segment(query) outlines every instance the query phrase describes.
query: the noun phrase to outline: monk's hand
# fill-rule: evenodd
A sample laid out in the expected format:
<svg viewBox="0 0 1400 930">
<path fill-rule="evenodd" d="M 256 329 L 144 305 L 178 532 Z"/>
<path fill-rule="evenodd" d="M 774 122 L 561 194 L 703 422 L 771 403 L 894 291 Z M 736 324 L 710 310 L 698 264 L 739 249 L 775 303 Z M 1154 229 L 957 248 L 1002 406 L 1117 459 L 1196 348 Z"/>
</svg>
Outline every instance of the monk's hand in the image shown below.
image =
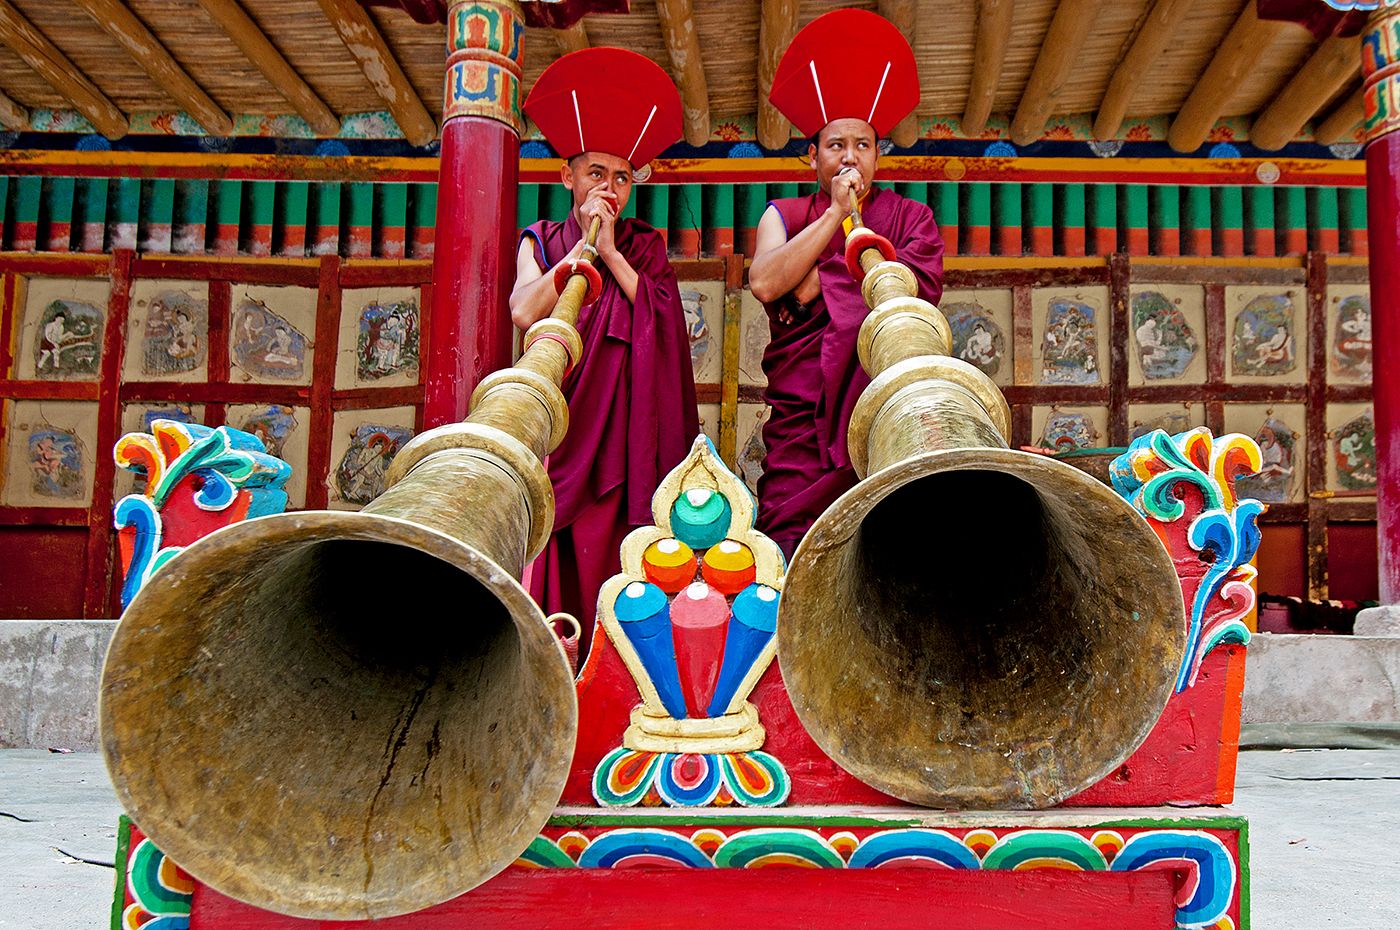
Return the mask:
<svg viewBox="0 0 1400 930">
<path fill-rule="evenodd" d="M 864 181 L 856 168 L 852 167 L 846 167 L 833 178 L 831 185 L 832 206 L 843 216 L 848 216 L 864 191 Z"/>
<path fill-rule="evenodd" d="M 777 320 L 784 325 L 791 325 L 797 322 L 805 322 L 811 315 L 810 304 L 820 296 L 821 292 L 820 278 L 815 265 L 799 284 L 783 300 L 777 313 Z"/>
<path fill-rule="evenodd" d="M 599 186 L 590 191 L 580 209 L 582 220 L 582 228 L 585 238 L 595 216 L 601 219 L 596 247 L 600 256 L 609 256 L 616 252 L 614 233 L 615 220 L 618 212 L 617 196 L 604 186 Z"/>
</svg>

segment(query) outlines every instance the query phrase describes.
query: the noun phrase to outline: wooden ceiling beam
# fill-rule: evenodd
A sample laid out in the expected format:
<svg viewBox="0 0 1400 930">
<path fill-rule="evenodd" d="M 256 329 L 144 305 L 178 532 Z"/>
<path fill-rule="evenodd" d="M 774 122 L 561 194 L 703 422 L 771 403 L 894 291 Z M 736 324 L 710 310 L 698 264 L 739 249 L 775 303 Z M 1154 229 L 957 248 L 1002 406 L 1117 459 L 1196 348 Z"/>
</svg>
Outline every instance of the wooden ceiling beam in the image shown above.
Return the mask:
<svg viewBox="0 0 1400 930">
<path fill-rule="evenodd" d="M 26 131 L 31 128 L 29 111 L 4 93 L 0 93 L 0 125 L 9 130 L 20 131 Z"/>
<path fill-rule="evenodd" d="M 591 44 L 583 20 L 581 19 L 566 29 L 554 29 L 553 33 L 561 56 L 589 48 Z"/>
<path fill-rule="evenodd" d="M 708 89 L 698 37 L 694 24 L 691 0 L 657 0 L 656 8 L 659 22 L 681 98 L 684 136 L 687 143 L 699 147 L 709 141 L 711 124 Z"/>
<path fill-rule="evenodd" d="M 978 0 L 972 79 L 961 123 L 961 131 L 965 137 L 971 138 L 983 133 L 991 113 L 1009 42 L 1014 8 L 1014 0 Z"/>
<path fill-rule="evenodd" d="M 1346 84 L 1359 74 L 1361 65 L 1361 39 L 1360 35 L 1349 37 L 1330 37 L 1321 42 L 1312 56 L 1294 75 L 1255 120 L 1250 132 L 1250 141 L 1263 150 L 1277 150 L 1295 138 L 1304 125 Z"/>
<path fill-rule="evenodd" d="M 319 6 L 361 68 L 370 84 L 386 105 L 408 141 L 415 146 L 424 146 L 437 137 L 437 125 L 421 101 L 365 8 L 356 0 L 318 0 Z"/>
<path fill-rule="evenodd" d="M 1333 110 L 1316 128 L 1314 138 L 1317 143 L 1324 145 L 1332 145 L 1351 133 L 1364 119 L 1364 90 L 1359 86 L 1347 99 Z"/>
<path fill-rule="evenodd" d="M 340 120 L 291 66 L 236 0 L 199 0 L 201 6 L 242 52 L 247 59 L 262 73 L 272 88 L 281 94 L 318 136 L 333 137 L 340 132 Z"/>
<path fill-rule="evenodd" d="M 138 65 L 167 93 L 212 136 L 227 136 L 232 134 L 234 126 L 232 118 L 195 82 L 139 18 L 120 0 L 73 0 L 127 51 Z"/>
<path fill-rule="evenodd" d="M 116 140 L 127 134 L 130 127 L 125 116 L 65 55 L 6 0 L 0 0 L 0 39 L 73 105 L 105 138 Z"/>
<path fill-rule="evenodd" d="M 1214 125 L 1223 114 L 1231 99 L 1269 49 L 1274 40 L 1285 25 L 1283 21 L 1262 20 L 1258 17 L 1255 0 L 1249 0 L 1174 119 L 1168 134 L 1168 142 L 1175 151 L 1185 153 L 1193 152 L 1206 142 Z"/>
<path fill-rule="evenodd" d="M 1046 124 L 1053 113 L 1064 86 L 1072 74 L 1079 54 L 1092 29 L 1105 0 L 1060 0 L 1011 125 L 1010 138 L 1017 145 L 1028 145 L 1040 139 Z"/>
<path fill-rule="evenodd" d="M 1149 72 L 1175 36 L 1195 0 L 1157 0 L 1127 52 L 1117 66 L 1101 102 L 1093 129 L 1095 138 L 1103 142 L 1115 138 L 1125 117 L 1133 96 L 1142 80 Z"/>
<path fill-rule="evenodd" d="M 791 137 L 791 124 L 768 100 L 776 70 L 783 54 L 797 33 L 798 0 L 762 0 L 759 37 L 758 72 L 757 90 L 758 97 L 756 133 L 759 144 L 766 149 L 781 149 L 787 145 Z"/>
<path fill-rule="evenodd" d="M 899 29 L 912 48 L 915 40 L 916 20 L 915 0 L 879 0 L 877 12 Z M 888 134 L 889 139 L 896 147 L 907 148 L 915 144 L 919 137 L 918 114 L 918 106 L 903 118 Z"/>
</svg>

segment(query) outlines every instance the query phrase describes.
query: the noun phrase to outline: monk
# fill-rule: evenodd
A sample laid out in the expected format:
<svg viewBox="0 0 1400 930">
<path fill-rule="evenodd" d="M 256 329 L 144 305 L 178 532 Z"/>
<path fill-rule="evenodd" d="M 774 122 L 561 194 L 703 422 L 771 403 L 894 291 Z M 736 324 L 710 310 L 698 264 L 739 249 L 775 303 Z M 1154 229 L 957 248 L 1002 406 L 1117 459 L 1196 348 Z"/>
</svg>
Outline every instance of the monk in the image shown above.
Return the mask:
<svg viewBox="0 0 1400 930">
<path fill-rule="evenodd" d="M 558 298 L 553 269 L 584 254 L 584 230 L 599 219 L 596 262 L 604 284 L 597 301 L 581 310 L 577 326 L 583 341 L 583 357 L 561 384 L 571 411 L 568 434 L 547 460 L 555 495 L 555 532 L 528 575 L 530 592 L 547 613 L 566 611 L 581 620 L 580 656 L 585 655 L 592 635 L 599 586 L 619 570 L 619 546 L 631 529 L 652 523 L 651 496 L 663 477 L 683 459 L 699 429 L 693 375 L 678 284 L 660 233 L 639 219 L 619 217 L 629 201 L 639 168 L 681 135 L 679 96 L 663 71 L 643 57 L 622 50 L 598 48 L 563 57 L 541 76 L 524 108 L 567 161 L 561 167 L 561 182 L 572 193 L 573 207 L 564 222 L 537 222 L 522 232 L 517 257 L 517 280 L 510 299 L 512 322 L 522 330 L 550 314 Z M 558 102 L 561 86 L 567 90 L 564 107 L 550 107 L 550 95 Z M 658 100 L 635 97 L 637 87 L 647 88 Z M 630 90 L 624 95 L 609 87 L 614 82 Z"/>
<path fill-rule="evenodd" d="M 767 452 L 759 485 L 758 526 L 791 557 L 804 533 L 830 504 L 858 482 L 847 451 L 847 424 L 858 397 L 870 380 L 856 356 L 857 334 L 868 309 L 843 257 L 852 205 L 860 202 L 864 224 L 894 244 L 898 258 L 916 274 L 919 296 L 936 305 L 941 296 L 943 243 L 929 207 L 873 185 L 879 161 L 879 137 L 907 114 L 918 100 L 917 74 L 907 42 L 886 20 L 865 11 L 840 10 L 816 19 L 794 39 L 779 68 L 770 100 L 811 138 L 807 154 L 819 188 L 812 196 L 771 201 L 761 219 L 749 278 L 752 294 L 764 304 L 770 319 L 770 341 L 762 363 L 768 382 L 764 397 L 772 410 L 762 433 Z M 872 74 L 864 80 L 848 66 L 852 47 L 871 57 Z M 832 75 L 832 87 L 819 82 L 823 73 Z"/>
</svg>

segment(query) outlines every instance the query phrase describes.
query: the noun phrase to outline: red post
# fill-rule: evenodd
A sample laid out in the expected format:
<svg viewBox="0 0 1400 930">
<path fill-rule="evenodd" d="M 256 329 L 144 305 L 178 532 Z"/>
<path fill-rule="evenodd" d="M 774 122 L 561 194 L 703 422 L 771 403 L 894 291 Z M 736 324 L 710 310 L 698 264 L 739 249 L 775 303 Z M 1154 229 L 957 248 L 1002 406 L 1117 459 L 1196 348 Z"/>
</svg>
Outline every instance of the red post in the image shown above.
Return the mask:
<svg viewBox="0 0 1400 930">
<path fill-rule="evenodd" d="M 1373 336 L 1373 384 L 1376 433 L 1379 566 L 1379 614 L 1400 615 L 1400 475 L 1400 137 L 1399 84 L 1394 66 L 1400 59 L 1400 10 L 1384 7 L 1371 15 L 1363 42 L 1362 54 L 1365 83 L 1367 191 Z M 1400 632 L 1400 616 L 1375 616 L 1376 630 L 1359 620 L 1357 632 Z"/>
<path fill-rule="evenodd" d="M 447 9 L 447 62 L 434 255 L 432 337 L 425 349 L 425 429 L 465 419 L 471 394 L 481 377 L 511 363 L 511 334 L 508 307 L 516 239 L 519 135 L 524 120 L 519 107 L 524 21 L 520 7 L 510 0 L 452 0 Z"/>
</svg>

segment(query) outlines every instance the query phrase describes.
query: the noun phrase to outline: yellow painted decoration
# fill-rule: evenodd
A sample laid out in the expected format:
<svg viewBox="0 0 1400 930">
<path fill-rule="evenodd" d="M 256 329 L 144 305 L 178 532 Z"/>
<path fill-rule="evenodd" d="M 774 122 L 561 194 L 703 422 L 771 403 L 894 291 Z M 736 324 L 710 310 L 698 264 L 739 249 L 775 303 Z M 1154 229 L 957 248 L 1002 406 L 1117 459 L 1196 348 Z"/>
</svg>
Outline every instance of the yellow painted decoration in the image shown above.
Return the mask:
<svg viewBox="0 0 1400 930">
<path fill-rule="evenodd" d="M 673 538 L 658 540 L 648 546 L 643 555 L 642 565 L 644 577 L 664 592 L 673 594 L 678 592 L 693 581 L 697 566 L 697 561 L 692 549 L 684 543 Z"/>
<path fill-rule="evenodd" d="M 703 578 L 712 586 L 725 595 L 736 594 L 754 582 L 756 575 L 756 567 L 753 553 L 745 546 L 735 541 L 727 539 L 706 550 L 701 570 Z"/>
</svg>

